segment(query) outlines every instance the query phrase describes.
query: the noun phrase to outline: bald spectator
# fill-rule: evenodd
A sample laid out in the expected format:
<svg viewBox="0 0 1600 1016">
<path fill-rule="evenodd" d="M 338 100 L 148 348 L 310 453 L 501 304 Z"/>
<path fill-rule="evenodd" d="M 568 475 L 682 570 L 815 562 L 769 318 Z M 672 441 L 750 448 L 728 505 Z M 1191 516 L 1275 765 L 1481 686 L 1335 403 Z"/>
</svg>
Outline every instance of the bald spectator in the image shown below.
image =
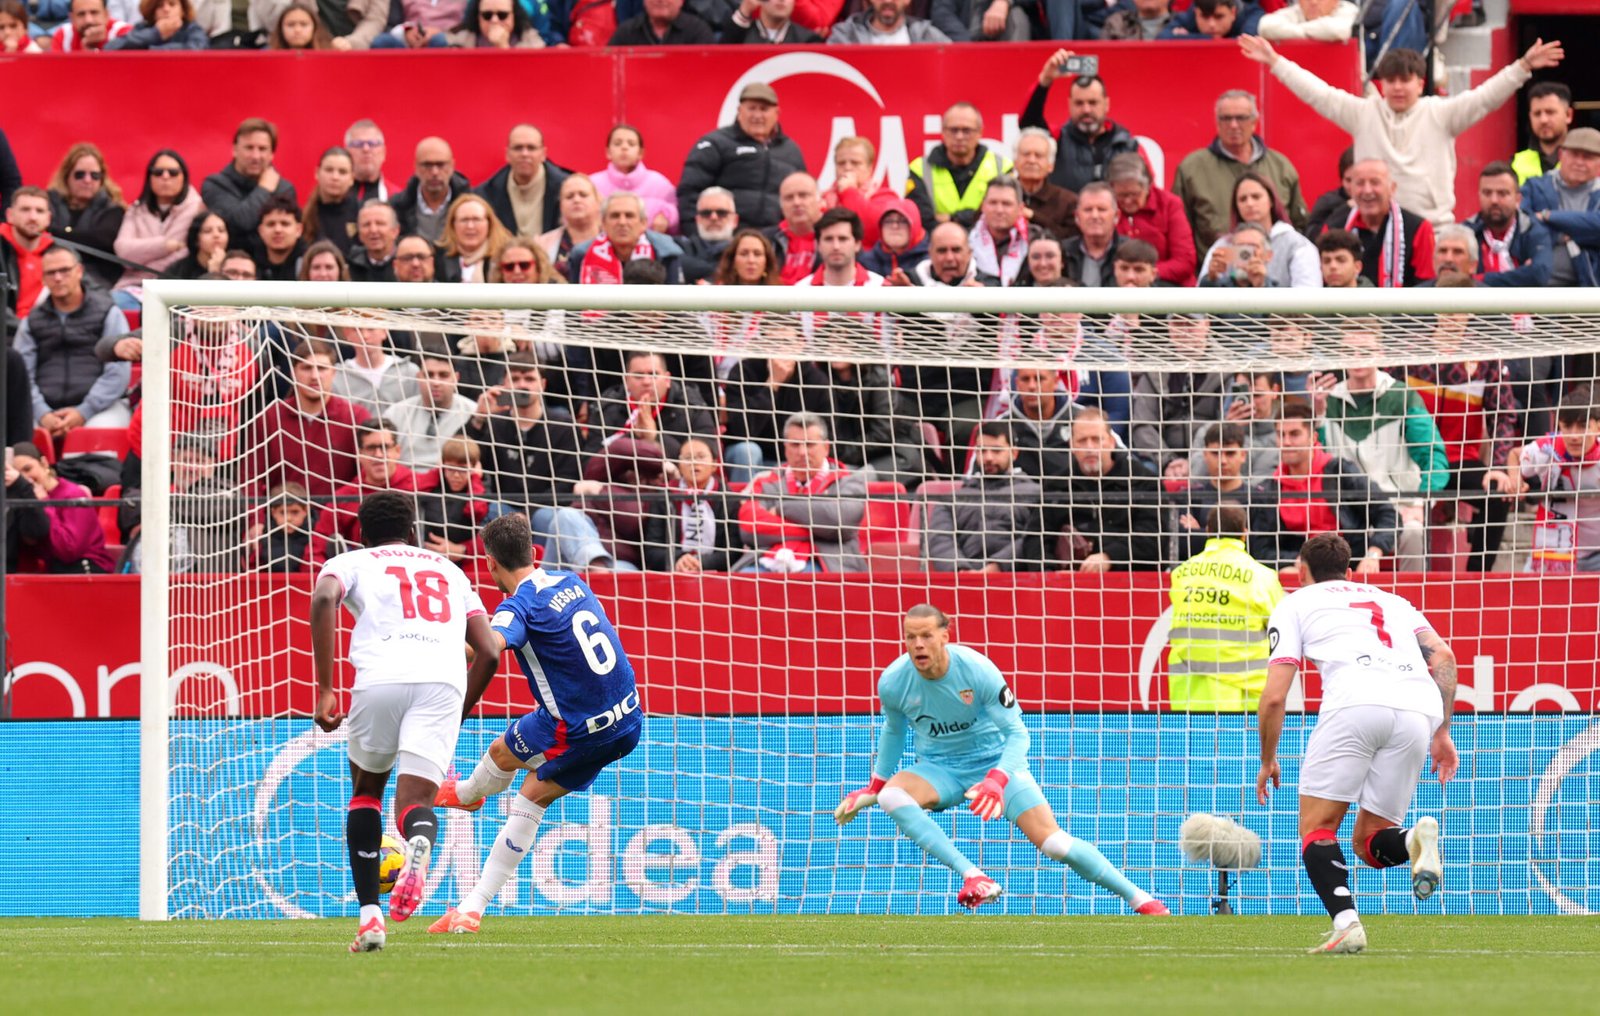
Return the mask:
<svg viewBox="0 0 1600 1016">
<path fill-rule="evenodd" d="M 1105 82 L 1100 77 L 1078 76 L 1073 79 L 1069 91 L 1069 122 L 1063 125 L 1057 136 L 1058 148 L 1052 182 L 1079 195 L 1088 183 L 1105 180 L 1105 170 L 1111 158 L 1118 154 L 1138 152 L 1138 143 L 1128 129 L 1110 120 L 1111 103 Z M 1051 85 L 1064 73 L 1065 64 L 1074 54 L 1062 48 L 1049 57 L 1039 75 L 1037 84 L 1021 117 L 1021 127 L 1036 127 L 1051 132 L 1044 112 Z"/>
<path fill-rule="evenodd" d="M 912 274 L 916 284 L 926 286 L 982 286 L 973 257 L 969 232 L 958 223 L 948 222 L 937 225 L 928 237 L 929 257 L 915 267 Z"/>
<path fill-rule="evenodd" d="M 807 171 L 804 156 L 797 143 L 782 131 L 779 120 L 780 109 L 777 93 L 766 83 L 752 82 L 741 89 L 735 123 L 715 130 L 701 137 L 687 156 L 677 189 L 680 218 L 686 232 L 694 217 L 695 204 L 701 192 L 711 186 L 722 186 L 733 193 L 741 225 L 763 230 L 775 226 L 783 217 L 777 188 L 791 173 Z"/>
<path fill-rule="evenodd" d="M 870 45 L 904 45 L 928 43 L 949 43 L 953 40 L 931 22 L 923 18 L 907 15 L 913 0 L 871 0 L 863 10 L 835 24 L 828 36 L 829 44 Z"/>
<path fill-rule="evenodd" d="M 272 198 L 282 195 L 291 203 L 298 205 L 294 186 L 282 178 L 273 163 L 279 137 L 275 125 L 261 118 L 249 118 L 241 122 L 234 135 L 232 162 L 222 170 L 206 178 L 202 186 L 201 195 L 207 209 L 221 217 L 227 225 L 232 242 L 238 246 L 254 235 L 263 210 Z"/>
<path fill-rule="evenodd" d="M 716 40 L 712 27 L 695 14 L 684 11 L 684 0 L 644 0 L 642 13 L 621 23 L 606 45 L 614 47 L 629 46 L 666 46 L 673 45 L 696 46 L 713 44 Z"/>
<path fill-rule="evenodd" d="M 1116 228 L 1122 235 L 1145 241 L 1156 249 L 1158 256 L 1157 274 L 1162 281 L 1179 286 L 1193 286 L 1196 275 L 1196 252 L 1193 234 L 1180 200 L 1169 192 L 1154 185 L 1143 157 L 1136 153 L 1126 153 L 1111 158 L 1106 174 L 1120 212 Z"/>
<path fill-rule="evenodd" d="M 544 136 L 536 126 L 520 124 L 510 130 L 506 148 L 507 164 L 477 188 L 477 192 L 487 200 L 499 221 L 514 234 L 535 237 L 557 227 L 560 221 L 560 187 L 571 172 L 549 162 Z"/>
<path fill-rule="evenodd" d="M 432 244 L 423 237 L 413 234 L 400 238 L 396 245 L 393 263 L 393 281 L 412 283 L 426 283 L 435 281 L 435 268 L 436 250 Z"/>
<path fill-rule="evenodd" d="M 415 152 L 415 173 L 401 193 L 393 198 L 391 203 L 399 218 L 402 233 L 420 235 L 431 243 L 438 243 L 443 233 L 447 211 L 455 199 L 471 191 L 471 184 L 466 176 L 456 171 L 453 152 L 448 142 L 439 137 L 429 136 L 418 142 Z"/>
<path fill-rule="evenodd" d="M 765 231 L 777 254 L 782 284 L 791 285 L 812 274 L 820 264 L 816 243 L 815 226 L 822 214 L 817 180 L 806 172 L 789 174 L 780 186 L 779 197 L 784 218 L 777 226 Z"/>
<path fill-rule="evenodd" d="M 1353 201 L 1344 207 L 1335 209 L 1328 220 L 1330 226 L 1341 225 L 1359 238 L 1363 246 L 1362 273 L 1376 286 L 1383 288 L 1411 287 L 1434 276 L 1434 230 L 1432 224 L 1417 212 L 1402 207 L 1398 199 L 1398 189 L 1387 164 L 1377 159 L 1358 160 L 1352 167 L 1350 187 Z M 1396 216 L 1401 221 L 1398 230 L 1391 224 Z"/>
<path fill-rule="evenodd" d="M 1297 170 L 1286 156 L 1268 148 L 1257 132 L 1259 114 L 1255 97 L 1248 91 L 1235 89 L 1224 92 L 1215 103 L 1216 136 L 1208 147 L 1188 153 L 1179 164 L 1173 180 L 1172 194 L 1181 201 L 1192 228 L 1197 248 L 1207 248 L 1231 227 L 1233 190 L 1244 173 L 1253 171 L 1270 181 L 1294 229 L 1306 229 L 1307 211 Z"/>
<path fill-rule="evenodd" d="M 1096 287 L 1117 285 L 1112 266 L 1113 257 L 1121 239 L 1117 229 L 1117 205 L 1111 184 L 1096 181 L 1088 184 L 1079 192 L 1075 218 L 1079 235 L 1062 243 L 1063 268 L 1065 277 L 1078 285 Z"/>
<path fill-rule="evenodd" d="M 1030 222 L 1061 241 L 1077 234 L 1074 216 L 1077 200 L 1076 194 L 1052 182 L 1049 178 L 1054 169 L 1058 146 L 1056 140 L 1045 130 L 1035 127 L 1022 129 L 1015 146 L 1015 175 L 1022 188 L 1024 205 L 1031 213 Z"/>
<path fill-rule="evenodd" d="M 984 122 L 976 107 L 961 101 L 946 110 L 941 120 L 941 142 L 924 158 L 913 159 L 908 168 L 909 195 L 919 208 L 924 229 L 930 231 L 939 222 L 947 221 L 961 211 L 975 211 L 981 206 L 989 181 L 1012 170 L 1011 161 L 981 143 Z"/>
</svg>

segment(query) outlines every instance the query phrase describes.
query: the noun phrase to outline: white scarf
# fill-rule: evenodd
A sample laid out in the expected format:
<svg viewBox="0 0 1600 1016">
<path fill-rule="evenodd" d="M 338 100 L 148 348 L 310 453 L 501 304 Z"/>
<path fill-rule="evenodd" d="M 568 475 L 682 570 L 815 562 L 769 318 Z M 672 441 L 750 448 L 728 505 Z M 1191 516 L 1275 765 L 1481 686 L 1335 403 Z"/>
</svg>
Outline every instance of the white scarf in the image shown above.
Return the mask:
<svg viewBox="0 0 1600 1016">
<path fill-rule="evenodd" d="M 1386 223 L 1379 263 L 1379 277 L 1376 284 L 1380 288 L 1403 288 L 1405 283 L 1406 249 L 1402 211 L 1397 200 L 1393 200 Z M 1353 205 L 1344 229 L 1354 232 L 1361 226 L 1359 209 Z"/>
<path fill-rule="evenodd" d="M 1509 271 L 1518 267 L 1510 253 L 1509 248 L 1516 234 L 1517 221 L 1514 216 L 1506 231 L 1504 239 L 1497 239 L 1486 225 L 1483 231 L 1483 247 L 1482 270 L 1486 273 Z"/>
<path fill-rule="evenodd" d="M 969 234 L 973 261 L 978 271 L 986 275 L 999 277 L 1002 286 L 1010 286 L 1015 282 L 1025 258 L 1028 246 L 1026 220 L 1021 218 L 1010 230 L 1008 247 L 1003 258 L 998 255 L 995 240 L 987 227 L 981 223 Z"/>
</svg>

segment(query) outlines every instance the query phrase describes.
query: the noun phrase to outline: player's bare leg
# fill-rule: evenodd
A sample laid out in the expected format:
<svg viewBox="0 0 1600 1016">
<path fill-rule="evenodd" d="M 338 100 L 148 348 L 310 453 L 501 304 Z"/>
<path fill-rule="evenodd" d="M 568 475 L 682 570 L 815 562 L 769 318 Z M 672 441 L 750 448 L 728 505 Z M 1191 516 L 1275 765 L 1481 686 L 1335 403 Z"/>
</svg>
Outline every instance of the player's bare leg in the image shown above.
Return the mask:
<svg viewBox="0 0 1600 1016">
<path fill-rule="evenodd" d="M 422 905 L 425 893 L 427 871 L 438 830 L 438 820 L 432 806 L 439 786 L 436 781 L 416 774 L 402 773 L 397 779 L 395 801 L 397 827 L 406 846 L 405 860 L 390 895 L 390 918 L 398 922 L 406 920 Z"/>
<path fill-rule="evenodd" d="M 495 739 L 475 767 L 473 773 L 465 779 L 447 779 L 441 785 L 434 802 L 436 806 L 475 811 L 481 808 L 485 798 L 498 794 L 508 789 L 517 772 L 524 768 L 523 764 L 505 743 L 504 734 Z"/>
<path fill-rule="evenodd" d="M 347 846 L 353 882 L 360 909 L 357 934 L 350 946 L 350 952 L 368 952 L 382 950 L 386 943 L 386 930 L 380 900 L 380 863 L 382 835 L 381 800 L 390 772 L 370 773 L 351 763 L 352 793 L 347 814 Z"/>
<path fill-rule="evenodd" d="M 1442 869 L 1438 847 L 1439 827 L 1436 819 L 1424 815 L 1411 829 L 1402 829 L 1395 821 L 1363 809 L 1358 814 L 1353 837 L 1353 846 L 1361 860 L 1372 867 L 1381 869 L 1411 863 L 1413 890 L 1417 899 L 1427 899 L 1436 891 L 1442 878 Z"/>
<path fill-rule="evenodd" d="M 924 778 L 909 772 L 900 772 L 893 776 L 877 795 L 877 802 L 904 835 L 929 855 L 963 878 L 963 884 L 958 893 L 958 903 L 974 911 L 984 903 L 997 899 L 1003 889 L 979 869 L 953 842 L 927 812 L 940 802 L 940 794 Z"/>
<path fill-rule="evenodd" d="M 548 805 L 569 792 L 552 781 L 536 779 L 530 772 L 509 807 L 510 815 L 494 842 L 476 885 L 458 904 L 430 926 L 429 933 L 475 933 L 479 930 L 483 911 L 515 870 L 536 838 L 538 828 Z M 512 761 L 521 767 L 521 762 L 513 757 Z"/>
<path fill-rule="evenodd" d="M 1092 844 L 1073 837 L 1061 828 L 1048 804 L 1040 804 L 1022 813 L 1016 820 L 1017 827 L 1046 857 L 1067 865 L 1083 879 L 1106 889 L 1121 897 L 1139 914 L 1149 916 L 1164 916 L 1170 913 L 1166 906 L 1146 891 L 1136 886 Z"/>
<path fill-rule="evenodd" d="M 1300 810 L 1299 830 L 1302 844 L 1302 859 L 1310 881 L 1333 921 L 1333 927 L 1322 943 L 1308 951 L 1314 954 L 1358 953 L 1366 947 L 1366 938 L 1348 884 L 1348 866 L 1337 837 L 1337 830 L 1349 809 L 1349 803 L 1302 795 L 1299 800 Z"/>
</svg>

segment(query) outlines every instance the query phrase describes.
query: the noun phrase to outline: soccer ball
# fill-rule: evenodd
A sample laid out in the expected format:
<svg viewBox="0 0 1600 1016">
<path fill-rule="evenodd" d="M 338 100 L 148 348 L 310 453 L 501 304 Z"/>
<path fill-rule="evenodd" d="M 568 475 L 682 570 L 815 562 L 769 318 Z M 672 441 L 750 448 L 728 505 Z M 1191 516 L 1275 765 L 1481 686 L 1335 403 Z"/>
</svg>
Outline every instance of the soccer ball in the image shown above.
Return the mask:
<svg viewBox="0 0 1600 1016">
<path fill-rule="evenodd" d="M 406 845 L 398 839 L 392 836 L 385 835 L 382 840 L 379 861 L 379 888 L 381 893 L 390 893 L 404 865 Z"/>
</svg>

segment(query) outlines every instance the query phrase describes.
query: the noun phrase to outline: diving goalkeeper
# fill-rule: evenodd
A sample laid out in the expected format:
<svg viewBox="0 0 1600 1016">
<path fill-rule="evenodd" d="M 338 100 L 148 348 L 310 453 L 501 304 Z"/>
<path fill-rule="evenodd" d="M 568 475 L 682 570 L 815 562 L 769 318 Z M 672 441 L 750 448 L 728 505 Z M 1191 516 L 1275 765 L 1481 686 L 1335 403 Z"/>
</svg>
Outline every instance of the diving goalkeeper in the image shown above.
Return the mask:
<svg viewBox="0 0 1600 1016">
<path fill-rule="evenodd" d="M 967 799 L 970 809 L 984 821 L 1006 816 L 1045 856 L 1071 867 L 1078 875 L 1120 896 L 1141 915 L 1165 915 L 1170 911 L 1150 894 L 1132 884 L 1095 846 L 1063 832 L 1025 762 L 1029 740 L 1016 699 L 996 665 L 975 650 L 949 644 L 949 618 L 935 606 L 918 605 L 904 619 L 905 654 L 883 671 L 878 689 L 884 722 L 870 786 L 848 793 L 833 814 L 841 826 L 875 802 L 882 807 L 904 835 L 963 879 L 957 902 L 971 910 L 999 897 L 1003 889 L 965 856 L 927 812 L 948 809 Z M 917 763 L 896 774 L 909 724 L 914 733 Z"/>
</svg>

